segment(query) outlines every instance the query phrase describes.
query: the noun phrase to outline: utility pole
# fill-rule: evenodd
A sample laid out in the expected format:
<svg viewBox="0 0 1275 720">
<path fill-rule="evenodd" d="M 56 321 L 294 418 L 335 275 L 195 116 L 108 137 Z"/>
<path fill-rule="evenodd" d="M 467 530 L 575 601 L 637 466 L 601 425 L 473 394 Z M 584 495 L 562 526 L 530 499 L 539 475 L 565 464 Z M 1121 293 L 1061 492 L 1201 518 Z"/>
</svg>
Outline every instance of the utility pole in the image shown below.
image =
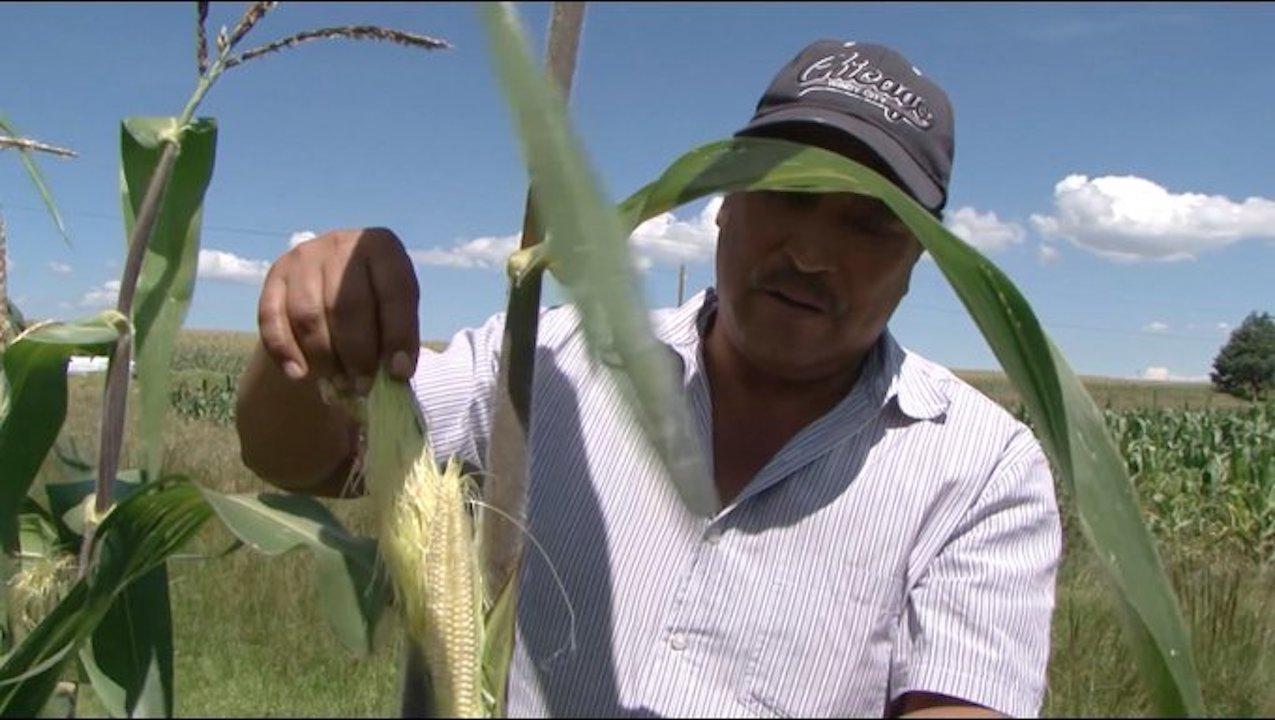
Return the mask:
<svg viewBox="0 0 1275 720">
<path fill-rule="evenodd" d="M 686 270 L 685 262 L 679 265 L 677 288 L 677 307 L 683 305 Z"/>
</svg>

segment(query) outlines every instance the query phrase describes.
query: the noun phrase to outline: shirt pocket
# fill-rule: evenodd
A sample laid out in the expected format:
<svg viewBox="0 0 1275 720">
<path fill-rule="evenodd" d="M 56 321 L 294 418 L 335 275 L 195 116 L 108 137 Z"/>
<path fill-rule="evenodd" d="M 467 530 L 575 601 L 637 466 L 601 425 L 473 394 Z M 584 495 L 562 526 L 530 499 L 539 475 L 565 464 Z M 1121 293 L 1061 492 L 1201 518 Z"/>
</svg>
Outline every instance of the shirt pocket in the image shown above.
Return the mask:
<svg viewBox="0 0 1275 720">
<path fill-rule="evenodd" d="M 779 576 L 767 591 L 768 608 L 751 644 L 742 700 L 753 713 L 765 717 L 881 716 L 885 705 L 893 634 L 902 600 L 902 579 L 868 566 L 845 564 L 833 572 L 820 572 L 817 564 L 803 570 L 798 563 Z"/>
</svg>

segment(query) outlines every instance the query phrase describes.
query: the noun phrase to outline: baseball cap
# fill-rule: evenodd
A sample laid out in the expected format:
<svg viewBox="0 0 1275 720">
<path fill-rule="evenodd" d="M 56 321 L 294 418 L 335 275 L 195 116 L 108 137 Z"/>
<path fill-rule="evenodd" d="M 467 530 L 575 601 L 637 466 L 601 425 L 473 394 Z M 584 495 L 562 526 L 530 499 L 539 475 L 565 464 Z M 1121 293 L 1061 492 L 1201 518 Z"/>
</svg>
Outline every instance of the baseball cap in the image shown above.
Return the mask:
<svg viewBox="0 0 1275 720">
<path fill-rule="evenodd" d="M 898 52 L 884 45 L 825 39 L 809 44 L 781 69 L 757 104 L 753 119 L 735 135 L 783 137 L 785 130 L 795 125 L 817 125 L 825 131 L 841 132 L 867 147 L 892 171 L 894 181 L 931 212 L 938 215 L 946 203 L 954 149 L 954 120 L 952 107 L 945 92 Z"/>
</svg>

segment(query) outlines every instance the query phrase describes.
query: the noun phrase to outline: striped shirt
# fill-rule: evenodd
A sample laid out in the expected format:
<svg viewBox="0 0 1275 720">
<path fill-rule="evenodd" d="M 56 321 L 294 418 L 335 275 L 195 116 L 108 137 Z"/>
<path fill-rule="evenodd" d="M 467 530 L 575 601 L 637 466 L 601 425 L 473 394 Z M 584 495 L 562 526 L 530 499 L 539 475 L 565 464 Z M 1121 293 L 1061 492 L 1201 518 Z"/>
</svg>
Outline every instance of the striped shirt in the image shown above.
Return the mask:
<svg viewBox="0 0 1275 720">
<path fill-rule="evenodd" d="M 1042 700 L 1061 533 L 1051 473 L 1039 445 L 1025 426 L 950 372 L 899 346 L 888 331 L 881 335 L 852 391 L 836 407 L 791 438 L 731 503 L 709 519 L 688 512 L 625 411 L 604 366 L 590 361 L 574 309 L 566 305 L 541 314 L 530 432 L 529 530 L 542 551 L 529 542 L 521 574 L 517 642 L 507 691 L 510 716 L 882 716 L 891 701 L 910 690 L 948 694 L 1016 716 L 1037 715 Z M 490 432 L 503 316 L 497 315 L 479 328 L 460 332 L 442 353 L 423 352 L 413 384 L 439 458 L 455 454 L 482 468 Z M 712 290 L 651 316 L 654 333 L 681 359 L 683 384 L 702 447 L 711 448 L 711 405 L 700 337 L 716 305 Z M 413 672 L 409 667 L 404 710 L 409 711 Z"/>
</svg>

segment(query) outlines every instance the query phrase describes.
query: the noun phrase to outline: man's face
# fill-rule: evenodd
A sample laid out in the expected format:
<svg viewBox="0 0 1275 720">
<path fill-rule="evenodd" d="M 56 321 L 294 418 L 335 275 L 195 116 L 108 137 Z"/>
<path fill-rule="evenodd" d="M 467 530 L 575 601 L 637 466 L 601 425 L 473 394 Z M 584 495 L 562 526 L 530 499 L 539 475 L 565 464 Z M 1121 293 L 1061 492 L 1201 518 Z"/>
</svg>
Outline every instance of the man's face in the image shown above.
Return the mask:
<svg viewBox="0 0 1275 720">
<path fill-rule="evenodd" d="M 908 288 L 911 271 L 922 249 L 906 226 L 878 199 L 849 193 L 816 194 L 762 191 L 727 196 L 716 219 L 720 230 L 716 260 L 719 306 L 717 321 L 732 346 L 754 367 L 793 381 L 822 379 L 844 371 L 873 345 Z M 854 159 L 873 166 L 872 158 L 862 154 Z"/>
</svg>

